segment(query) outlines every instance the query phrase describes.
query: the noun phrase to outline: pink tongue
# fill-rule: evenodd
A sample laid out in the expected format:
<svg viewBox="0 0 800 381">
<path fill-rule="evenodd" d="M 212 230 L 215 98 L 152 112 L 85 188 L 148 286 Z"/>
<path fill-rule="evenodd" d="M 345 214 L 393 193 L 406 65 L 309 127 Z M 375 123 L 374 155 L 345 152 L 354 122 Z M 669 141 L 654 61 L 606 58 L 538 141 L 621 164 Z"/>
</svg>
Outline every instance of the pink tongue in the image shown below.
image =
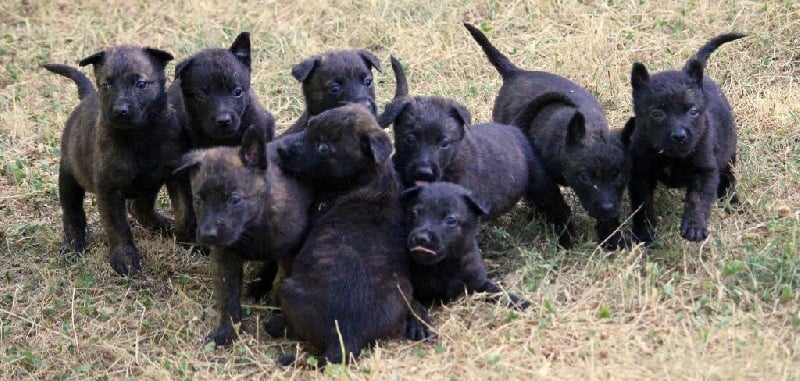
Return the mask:
<svg viewBox="0 0 800 381">
<path fill-rule="evenodd" d="M 434 251 L 421 246 L 417 246 L 410 249 L 411 252 L 415 252 L 425 254 L 432 256 L 436 256 L 436 252 Z"/>
<path fill-rule="evenodd" d="M 420 186 L 424 186 L 429 184 L 430 183 L 426 181 L 422 181 L 418 180 L 419 181 L 414 181 L 415 185 Z"/>
</svg>

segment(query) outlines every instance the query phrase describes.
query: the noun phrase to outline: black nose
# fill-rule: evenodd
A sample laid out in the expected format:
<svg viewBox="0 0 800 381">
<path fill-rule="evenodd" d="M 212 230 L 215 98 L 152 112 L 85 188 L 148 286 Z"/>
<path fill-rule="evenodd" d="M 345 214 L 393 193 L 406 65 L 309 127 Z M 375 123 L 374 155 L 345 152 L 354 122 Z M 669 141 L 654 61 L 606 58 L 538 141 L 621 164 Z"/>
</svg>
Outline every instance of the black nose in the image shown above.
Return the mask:
<svg viewBox="0 0 800 381">
<path fill-rule="evenodd" d="M 409 247 L 421 246 L 425 247 L 426 246 L 430 246 L 433 240 L 432 236 L 429 232 L 425 231 L 418 231 L 412 233 L 409 238 Z"/>
<path fill-rule="evenodd" d="M 114 115 L 119 116 L 124 116 L 122 117 L 128 116 L 130 112 L 128 103 L 120 103 L 122 104 L 118 104 L 114 105 L 113 110 Z"/>
<path fill-rule="evenodd" d="M 214 121 L 217 125 L 217 126 L 225 128 L 230 127 L 232 124 L 232 119 L 230 115 L 226 113 L 215 117 Z"/>
<path fill-rule="evenodd" d="M 687 138 L 687 134 L 685 129 L 681 128 L 678 129 L 674 130 L 673 130 L 671 134 L 671 137 L 674 141 L 679 142 L 684 142 Z"/>
<path fill-rule="evenodd" d="M 416 174 L 417 180 L 430 181 L 434 181 L 434 171 L 432 165 L 421 165 L 416 168 Z"/>
<path fill-rule="evenodd" d="M 201 243 L 213 243 L 218 236 L 218 230 L 216 225 L 212 224 L 205 224 L 201 226 L 198 226 L 197 231 L 198 241 Z"/>
</svg>

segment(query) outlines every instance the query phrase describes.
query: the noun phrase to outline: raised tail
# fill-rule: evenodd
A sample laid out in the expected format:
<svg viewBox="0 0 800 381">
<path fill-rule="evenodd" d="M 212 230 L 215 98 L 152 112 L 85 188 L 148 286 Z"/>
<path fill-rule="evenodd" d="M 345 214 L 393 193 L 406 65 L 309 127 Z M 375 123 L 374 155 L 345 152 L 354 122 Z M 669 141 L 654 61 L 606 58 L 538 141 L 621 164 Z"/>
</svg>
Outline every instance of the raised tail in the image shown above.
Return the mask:
<svg viewBox="0 0 800 381">
<path fill-rule="evenodd" d="M 390 56 L 391 64 L 393 70 L 395 74 L 396 80 L 396 89 L 394 98 L 397 99 L 403 97 L 408 96 L 409 93 L 407 79 L 405 75 L 404 70 L 400 62 L 394 56 Z"/>
<path fill-rule="evenodd" d="M 522 70 L 515 65 L 502 53 L 494 46 L 491 43 L 484 33 L 478 28 L 473 25 L 466 23 L 463 24 L 472 36 L 481 47 L 491 64 L 495 67 L 502 77 L 505 77 L 514 72 Z"/>
<path fill-rule="evenodd" d="M 726 33 L 713 38 L 703 45 L 689 61 L 693 59 L 699 61 L 704 68 L 708 59 L 715 50 L 725 43 L 745 37 L 747 34 L 735 33 Z M 684 68 L 685 72 L 688 68 L 688 61 Z"/>
<path fill-rule="evenodd" d="M 51 72 L 64 76 L 73 80 L 76 84 L 78 88 L 78 93 L 79 99 L 82 99 L 88 95 L 93 94 L 96 92 L 93 84 L 89 78 L 82 72 L 74 67 L 58 64 L 45 64 L 44 68 Z"/>
<path fill-rule="evenodd" d="M 555 104 L 561 104 L 566 106 L 577 107 L 571 99 L 563 93 L 559 92 L 546 92 L 531 100 L 517 115 L 510 124 L 524 128 L 528 128 L 532 120 L 547 106 Z"/>
</svg>

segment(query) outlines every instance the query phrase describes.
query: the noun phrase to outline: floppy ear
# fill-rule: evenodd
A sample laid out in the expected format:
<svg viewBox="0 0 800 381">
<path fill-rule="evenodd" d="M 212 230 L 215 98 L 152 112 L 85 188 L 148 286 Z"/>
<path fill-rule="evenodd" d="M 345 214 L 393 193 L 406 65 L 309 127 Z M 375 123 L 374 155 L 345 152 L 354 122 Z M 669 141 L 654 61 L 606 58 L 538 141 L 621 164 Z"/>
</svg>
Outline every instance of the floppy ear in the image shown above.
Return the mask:
<svg viewBox="0 0 800 381">
<path fill-rule="evenodd" d="M 180 163 L 178 167 L 172 171 L 174 175 L 178 175 L 197 169 L 202 161 L 203 155 L 202 151 L 194 150 L 183 155 Z"/>
<path fill-rule="evenodd" d="M 423 186 L 414 186 L 403 191 L 400 195 L 400 202 L 403 208 L 407 208 L 411 203 L 414 199 L 416 199 L 422 189 Z"/>
<path fill-rule="evenodd" d="M 490 211 L 490 207 L 485 203 L 479 199 L 470 192 L 466 192 L 463 196 L 467 204 L 477 216 L 482 217 L 488 215 Z"/>
<path fill-rule="evenodd" d="M 383 72 L 381 67 L 380 62 L 377 57 L 370 52 L 364 49 L 358 49 L 358 53 L 362 58 L 367 66 L 374 68 L 379 72 Z"/>
<path fill-rule="evenodd" d="M 685 66 L 684 71 L 697 86 L 702 87 L 703 77 L 703 66 L 701 62 L 696 59 L 690 59 Z"/>
<path fill-rule="evenodd" d="M 313 57 L 303 61 L 298 64 L 294 65 L 291 70 L 292 75 L 297 81 L 302 82 L 306 80 L 318 63 L 319 57 Z"/>
<path fill-rule="evenodd" d="M 633 64 L 631 75 L 631 85 L 633 90 L 636 91 L 640 89 L 646 85 L 649 81 L 650 77 L 645 65 L 639 62 Z"/>
<path fill-rule="evenodd" d="M 101 65 L 104 63 L 106 54 L 104 50 L 100 52 L 98 52 L 79 61 L 79 66 L 86 66 L 90 64 L 93 65 Z"/>
<path fill-rule="evenodd" d="M 375 163 L 381 163 L 388 159 L 392 152 L 392 143 L 387 133 L 382 130 L 379 130 L 368 135 L 364 143 L 365 147 L 371 154 Z"/>
<path fill-rule="evenodd" d="M 626 123 L 621 132 L 619 137 L 624 147 L 629 147 L 631 143 L 632 136 L 634 132 L 635 128 L 636 120 L 635 122 L 635 117 L 631 117 Z"/>
<path fill-rule="evenodd" d="M 566 140 L 567 146 L 581 146 L 583 138 L 585 134 L 585 120 L 583 114 L 580 112 L 576 111 L 570 120 L 567 127 L 567 131 Z"/>
<path fill-rule="evenodd" d="M 257 168 L 263 170 L 267 170 L 267 155 L 264 129 L 256 125 L 251 125 L 246 131 L 242 139 L 242 143 L 240 149 L 240 158 L 245 166 L 253 168 Z"/>
<path fill-rule="evenodd" d="M 245 66 L 249 69 L 251 69 L 251 51 L 250 34 L 247 32 L 243 32 L 238 35 L 230 48 L 230 50 L 238 60 Z"/>
<path fill-rule="evenodd" d="M 175 68 L 175 79 L 181 78 L 184 71 L 192 64 L 193 60 L 193 58 L 189 58 L 182 61 L 177 64 Z"/>
<path fill-rule="evenodd" d="M 459 120 L 465 127 L 471 124 L 471 115 L 467 108 L 463 105 L 452 100 L 451 102 L 449 113 L 451 116 Z"/>
<path fill-rule="evenodd" d="M 144 50 L 148 55 L 162 65 L 162 66 L 166 66 L 167 62 L 173 60 L 174 58 L 170 53 L 163 50 L 158 49 L 149 47 L 145 47 Z"/>
<path fill-rule="evenodd" d="M 393 124 L 396 120 L 411 104 L 411 100 L 407 98 L 402 98 L 394 100 L 385 106 L 384 112 L 378 116 L 377 120 L 381 128 L 386 128 Z"/>
</svg>

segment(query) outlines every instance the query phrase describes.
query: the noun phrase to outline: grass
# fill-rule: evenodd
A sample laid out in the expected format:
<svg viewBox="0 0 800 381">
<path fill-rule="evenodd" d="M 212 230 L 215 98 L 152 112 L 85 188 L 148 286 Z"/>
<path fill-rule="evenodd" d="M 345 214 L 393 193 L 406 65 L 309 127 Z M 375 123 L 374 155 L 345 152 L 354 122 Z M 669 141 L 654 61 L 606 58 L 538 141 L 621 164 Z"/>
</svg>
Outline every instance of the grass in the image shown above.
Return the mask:
<svg viewBox="0 0 800 381">
<path fill-rule="evenodd" d="M 25 0 L 0 3 L 0 276 L 0 374 L 9 379 L 116 379 L 313 378 L 352 379 L 800 379 L 800 210 L 800 150 L 798 146 L 800 118 L 800 4 L 796 1 L 754 2 L 469 0 L 438 2 L 398 0 L 212 2 L 207 0 L 163 2 L 35 2 Z M 134 43 L 167 49 L 180 60 L 202 48 L 228 46 L 239 31 L 251 31 L 255 51 L 253 82 L 262 102 L 275 115 L 280 128 L 287 128 L 303 109 L 300 87 L 290 75 L 290 66 L 308 56 L 330 48 L 369 48 L 383 61 L 385 72 L 376 76 L 379 104 L 385 104 L 394 93 L 389 53 L 404 61 L 413 94 L 441 94 L 467 104 L 475 121 L 488 121 L 500 78 L 460 24 L 465 21 L 481 25 L 493 42 L 519 66 L 561 74 L 592 90 L 604 106 L 612 125 L 620 128 L 631 112 L 629 75 L 632 62 L 643 61 L 651 71 L 678 68 L 707 38 L 729 31 L 748 32 L 749 38 L 725 45 L 710 58 L 707 73 L 718 80 L 731 101 L 739 128 L 739 189 L 745 205 L 737 214 L 714 208 L 709 240 L 692 244 L 677 237 L 683 193 L 658 189 L 657 200 L 661 221 L 657 248 L 645 252 L 638 248 L 610 253 L 595 248 L 590 220 L 573 199 L 571 203 L 582 239 L 572 251 L 559 250 L 553 234 L 526 220 L 523 207 L 483 229 L 480 239 L 489 271 L 507 288 L 535 302 L 528 312 L 514 312 L 470 297 L 432 311 L 439 338 L 429 344 L 385 339 L 349 367 L 331 367 L 323 374 L 275 365 L 278 354 L 303 349 L 296 341 L 270 338 L 259 328 L 270 309 L 246 300 L 242 339 L 229 348 L 204 347 L 202 339 L 215 325 L 207 260 L 135 226 L 135 239 L 143 255 L 143 271 L 132 279 L 115 276 L 102 255 L 106 250 L 93 199 L 88 197 L 90 248 L 82 258 L 58 256 L 61 229 L 56 180 L 61 129 L 78 99 L 74 85 L 41 69 L 43 62 L 71 63 L 111 44 Z"/>
</svg>

